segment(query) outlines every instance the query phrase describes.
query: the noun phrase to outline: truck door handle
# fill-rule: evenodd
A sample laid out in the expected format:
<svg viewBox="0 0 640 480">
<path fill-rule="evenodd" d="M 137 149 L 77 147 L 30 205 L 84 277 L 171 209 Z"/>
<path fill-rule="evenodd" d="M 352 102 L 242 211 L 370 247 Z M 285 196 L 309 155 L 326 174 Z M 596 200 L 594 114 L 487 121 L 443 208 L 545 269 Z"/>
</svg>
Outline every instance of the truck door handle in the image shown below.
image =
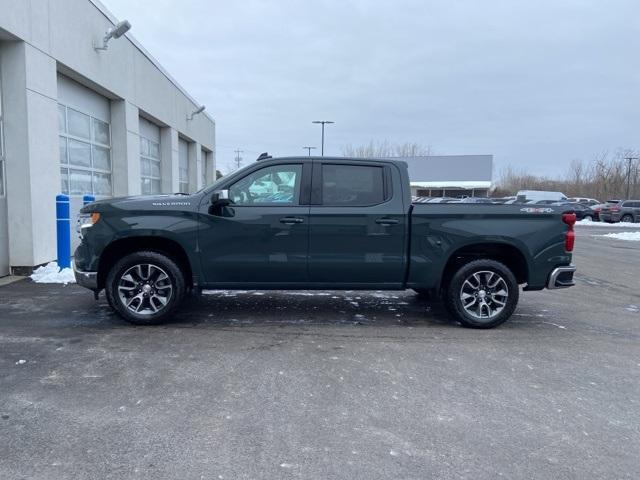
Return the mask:
<svg viewBox="0 0 640 480">
<path fill-rule="evenodd" d="M 382 225 L 394 225 L 399 223 L 399 220 L 385 217 L 381 218 L 375 219 L 375 223 Z"/>
<path fill-rule="evenodd" d="M 280 223 L 290 225 L 302 223 L 304 222 L 304 219 L 299 217 L 285 217 L 280 219 Z"/>
</svg>

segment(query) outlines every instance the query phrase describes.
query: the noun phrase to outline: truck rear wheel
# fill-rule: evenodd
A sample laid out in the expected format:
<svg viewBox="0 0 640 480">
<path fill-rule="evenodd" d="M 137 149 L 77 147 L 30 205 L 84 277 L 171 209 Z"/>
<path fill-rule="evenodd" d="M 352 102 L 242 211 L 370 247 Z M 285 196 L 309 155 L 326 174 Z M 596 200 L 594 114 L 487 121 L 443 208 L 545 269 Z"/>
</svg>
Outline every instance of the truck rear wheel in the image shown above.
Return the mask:
<svg viewBox="0 0 640 480">
<path fill-rule="evenodd" d="M 130 323 L 141 325 L 151 325 L 158 324 L 166 320 L 181 302 L 185 293 L 185 281 L 183 273 L 173 260 L 162 254 L 150 251 L 140 251 L 125 256 L 114 265 L 107 276 L 105 288 L 108 300 L 117 313 Z"/>
<path fill-rule="evenodd" d="M 450 314 L 464 326 L 472 328 L 492 328 L 503 323 L 511 317 L 517 305 L 519 296 L 519 286 L 513 273 L 508 267 L 498 261 L 487 259 L 479 259 L 467 263 L 459 267 L 453 274 L 445 290 L 445 305 Z"/>
</svg>

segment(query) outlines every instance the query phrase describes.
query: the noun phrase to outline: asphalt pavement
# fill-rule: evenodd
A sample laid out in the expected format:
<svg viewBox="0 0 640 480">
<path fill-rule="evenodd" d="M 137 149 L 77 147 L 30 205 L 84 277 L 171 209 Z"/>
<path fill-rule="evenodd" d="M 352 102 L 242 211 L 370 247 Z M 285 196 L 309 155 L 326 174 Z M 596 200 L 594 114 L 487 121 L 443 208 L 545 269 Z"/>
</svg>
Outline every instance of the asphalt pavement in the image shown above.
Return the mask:
<svg viewBox="0 0 640 480">
<path fill-rule="evenodd" d="M 157 327 L 134 327 L 113 314 L 102 296 L 98 302 L 83 288 L 21 281 L 0 288 L 0 479 L 395 479 L 614 479 L 636 479 L 640 471 L 640 244 L 596 236 L 613 230 L 579 226 L 574 263 L 578 266 L 577 286 L 563 291 L 524 292 L 514 317 L 502 327 L 486 331 L 464 329 L 448 319 L 440 304 L 425 302 L 410 292 L 209 292 L 200 299 L 190 299 L 173 323 Z"/>
</svg>

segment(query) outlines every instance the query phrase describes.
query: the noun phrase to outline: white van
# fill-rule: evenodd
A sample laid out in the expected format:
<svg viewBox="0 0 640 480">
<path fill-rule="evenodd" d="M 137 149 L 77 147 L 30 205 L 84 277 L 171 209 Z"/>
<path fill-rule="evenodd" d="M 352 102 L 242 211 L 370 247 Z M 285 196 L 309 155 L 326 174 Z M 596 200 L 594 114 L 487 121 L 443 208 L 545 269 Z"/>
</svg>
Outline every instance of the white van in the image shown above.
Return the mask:
<svg viewBox="0 0 640 480">
<path fill-rule="evenodd" d="M 530 202 L 535 202 L 543 200 L 554 201 L 567 201 L 567 196 L 560 192 L 547 191 L 529 190 L 522 190 L 517 192 L 517 198 L 525 197 L 526 200 Z"/>
</svg>

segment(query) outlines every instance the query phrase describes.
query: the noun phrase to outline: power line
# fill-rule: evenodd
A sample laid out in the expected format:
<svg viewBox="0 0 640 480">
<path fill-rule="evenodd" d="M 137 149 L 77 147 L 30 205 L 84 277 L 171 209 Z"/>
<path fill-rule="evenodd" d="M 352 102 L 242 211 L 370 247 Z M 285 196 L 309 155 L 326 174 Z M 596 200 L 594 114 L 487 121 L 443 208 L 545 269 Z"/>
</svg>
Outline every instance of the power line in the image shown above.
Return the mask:
<svg viewBox="0 0 640 480">
<path fill-rule="evenodd" d="M 237 149 L 235 150 L 236 156 L 235 161 L 236 165 L 236 169 L 239 169 L 241 164 L 242 159 L 240 156 L 241 153 L 243 153 L 243 150 Z"/>
</svg>

